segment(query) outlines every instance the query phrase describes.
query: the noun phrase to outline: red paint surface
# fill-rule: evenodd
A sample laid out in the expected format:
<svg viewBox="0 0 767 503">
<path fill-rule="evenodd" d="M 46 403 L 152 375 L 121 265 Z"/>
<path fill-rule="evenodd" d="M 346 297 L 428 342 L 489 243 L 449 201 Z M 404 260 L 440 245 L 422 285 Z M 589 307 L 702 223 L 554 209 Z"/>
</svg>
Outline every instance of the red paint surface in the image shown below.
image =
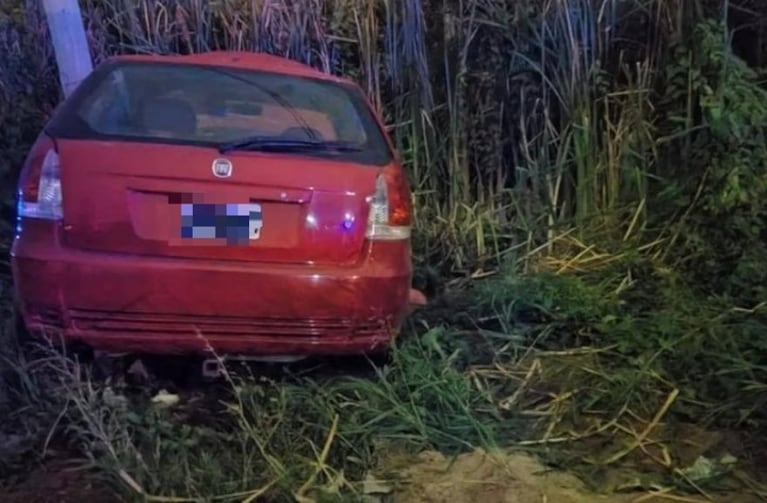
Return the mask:
<svg viewBox="0 0 767 503">
<path fill-rule="evenodd" d="M 17 297 L 28 329 L 54 332 L 103 350 L 166 353 L 200 352 L 210 348 L 222 354 L 284 354 L 359 353 L 383 349 L 398 330 L 410 302 L 422 303 L 410 290 L 412 271 L 410 241 L 370 241 L 364 238 L 368 213 L 366 199 L 374 190 L 379 168 L 294 155 L 236 151 L 225 155 L 235 165 L 231 179 L 215 179 L 210 171 L 213 160 L 222 156 L 213 148 L 155 144 L 62 140 L 56 143 L 61 163 L 64 221 L 58 222 L 24 219 L 11 251 Z M 233 203 L 260 202 L 265 217 L 261 238 L 246 246 L 182 243 L 177 239 L 181 210 L 167 201 L 182 199 L 198 202 Z M 124 59 L 167 60 L 246 67 L 337 80 L 298 63 L 259 54 L 225 53 L 178 57 L 131 56 Z M 395 162 L 384 169 L 400 173 L 402 168 Z M 343 220 L 354 220 L 350 229 L 341 229 Z"/>
</svg>

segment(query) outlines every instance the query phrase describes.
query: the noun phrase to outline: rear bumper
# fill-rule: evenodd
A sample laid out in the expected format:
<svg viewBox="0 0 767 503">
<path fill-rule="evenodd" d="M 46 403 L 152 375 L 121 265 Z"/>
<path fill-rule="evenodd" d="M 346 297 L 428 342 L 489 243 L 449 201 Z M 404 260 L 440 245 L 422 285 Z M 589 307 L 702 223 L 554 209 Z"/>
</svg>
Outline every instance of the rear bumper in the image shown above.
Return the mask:
<svg viewBox="0 0 767 503">
<path fill-rule="evenodd" d="M 198 353 L 212 350 L 222 354 L 356 354 L 376 351 L 385 347 L 397 331 L 407 310 L 412 270 L 409 245 L 384 243 L 371 248 L 369 258 L 359 268 L 339 268 L 222 262 L 103 254 L 65 248 L 58 241 L 56 227 L 47 222 L 25 221 L 23 233 L 13 242 L 12 263 L 17 298 L 28 329 L 62 334 L 65 340 L 83 342 L 97 349 L 109 351 L 134 351 L 163 354 Z"/>
</svg>

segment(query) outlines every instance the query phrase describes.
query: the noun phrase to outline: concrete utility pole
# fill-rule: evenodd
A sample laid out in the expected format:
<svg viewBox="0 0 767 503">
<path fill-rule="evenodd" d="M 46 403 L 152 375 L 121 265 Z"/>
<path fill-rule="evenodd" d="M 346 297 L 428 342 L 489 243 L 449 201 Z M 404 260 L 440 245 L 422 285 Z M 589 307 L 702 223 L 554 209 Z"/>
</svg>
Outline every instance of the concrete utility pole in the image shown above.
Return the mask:
<svg viewBox="0 0 767 503">
<path fill-rule="evenodd" d="M 69 96 L 81 81 L 92 71 L 93 67 L 78 0 L 43 0 L 43 5 L 47 20 L 59 72 L 60 81 L 65 97 Z"/>
</svg>

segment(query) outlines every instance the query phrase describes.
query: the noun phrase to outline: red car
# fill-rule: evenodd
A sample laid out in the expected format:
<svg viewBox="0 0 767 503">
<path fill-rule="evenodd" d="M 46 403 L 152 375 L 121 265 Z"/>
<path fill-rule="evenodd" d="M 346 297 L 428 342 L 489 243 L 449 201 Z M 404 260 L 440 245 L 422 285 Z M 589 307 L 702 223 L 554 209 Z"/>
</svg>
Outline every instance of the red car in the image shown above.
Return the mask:
<svg viewBox="0 0 767 503">
<path fill-rule="evenodd" d="M 211 350 L 227 355 L 369 354 L 387 347 L 418 293 L 411 290 L 411 196 L 406 177 L 381 122 L 360 89 L 352 83 L 289 60 L 263 54 L 214 52 L 187 56 L 125 56 L 100 65 L 58 109 L 33 146 L 20 176 L 17 232 L 12 249 L 12 266 L 20 314 L 29 331 L 61 334 L 66 341 L 84 343 L 95 350 L 165 354 L 201 353 Z"/>
</svg>

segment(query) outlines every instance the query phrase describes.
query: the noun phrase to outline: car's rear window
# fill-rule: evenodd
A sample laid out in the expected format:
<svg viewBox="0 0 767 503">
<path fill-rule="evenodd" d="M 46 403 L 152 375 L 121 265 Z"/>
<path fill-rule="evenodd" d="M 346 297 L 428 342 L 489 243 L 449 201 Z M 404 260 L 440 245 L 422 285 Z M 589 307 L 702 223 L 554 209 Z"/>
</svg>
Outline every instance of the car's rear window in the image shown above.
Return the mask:
<svg viewBox="0 0 767 503">
<path fill-rule="evenodd" d="M 117 62 L 102 66 L 88 78 L 52 122 L 50 130 L 54 135 L 65 137 L 177 143 L 197 145 L 217 145 L 248 136 L 262 136 L 279 139 L 320 140 L 352 144 L 360 150 L 333 154 L 352 161 L 381 165 L 390 161 L 391 154 L 383 134 L 362 95 L 356 88 L 325 80 L 293 76 L 277 73 L 210 66 L 170 63 Z M 328 155 L 318 152 L 310 155 Z"/>
</svg>

